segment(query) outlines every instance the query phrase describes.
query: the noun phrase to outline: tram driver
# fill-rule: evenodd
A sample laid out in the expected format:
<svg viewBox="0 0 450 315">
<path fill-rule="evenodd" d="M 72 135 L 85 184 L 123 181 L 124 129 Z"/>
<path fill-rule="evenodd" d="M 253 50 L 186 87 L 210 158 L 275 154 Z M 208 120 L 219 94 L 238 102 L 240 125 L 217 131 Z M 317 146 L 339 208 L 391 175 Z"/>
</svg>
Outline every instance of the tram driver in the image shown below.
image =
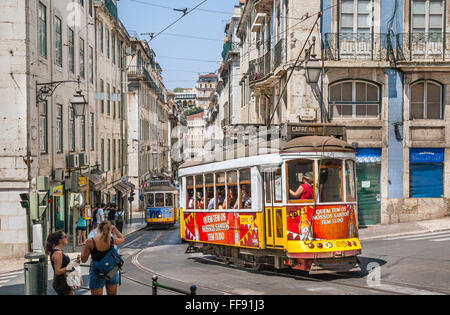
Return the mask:
<svg viewBox="0 0 450 315">
<path fill-rule="evenodd" d="M 289 192 L 292 197 L 296 199 L 303 200 L 309 200 L 314 199 L 313 194 L 313 189 L 312 185 L 313 181 L 313 173 L 311 172 L 307 172 L 303 174 L 302 175 L 302 183 L 295 192 L 290 189 Z"/>
</svg>

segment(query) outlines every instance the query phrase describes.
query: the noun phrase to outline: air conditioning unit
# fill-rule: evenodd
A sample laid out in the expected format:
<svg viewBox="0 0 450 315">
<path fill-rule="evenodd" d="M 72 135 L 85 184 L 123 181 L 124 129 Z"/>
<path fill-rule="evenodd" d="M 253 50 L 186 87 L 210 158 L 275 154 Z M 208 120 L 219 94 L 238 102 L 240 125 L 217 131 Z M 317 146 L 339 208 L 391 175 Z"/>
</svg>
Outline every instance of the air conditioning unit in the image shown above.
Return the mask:
<svg viewBox="0 0 450 315">
<path fill-rule="evenodd" d="M 85 153 L 80 153 L 79 156 L 79 167 L 84 167 L 89 166 L 88 155 Z"/>
<path fill-rule="evenodd" d="M 80 166 L 79 159 L 79 155 L 77 154 L 71 154 L 67 156 L 67 168 L 72 169 L 81 167 Z"/>
<path fill-rule="evenodd" d="M 56 182 L 60 182 L 64 181 L 65 177 L 65 170 L 63 169 L 55 169 L 53 173 L 53 180 Z"/>
</svg>

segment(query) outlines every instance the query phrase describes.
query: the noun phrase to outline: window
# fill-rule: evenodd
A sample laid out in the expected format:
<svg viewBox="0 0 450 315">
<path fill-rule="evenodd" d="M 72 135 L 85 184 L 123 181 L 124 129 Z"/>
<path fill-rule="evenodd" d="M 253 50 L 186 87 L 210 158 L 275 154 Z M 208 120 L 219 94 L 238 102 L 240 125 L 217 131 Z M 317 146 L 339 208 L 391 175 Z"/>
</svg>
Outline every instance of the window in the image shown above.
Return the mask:
<svg viewBox="0 0 450 315">
<path fill-rule="evenodd" d="M 435 82 L 429 80 L 425 80 L 411 85 L 411 100 L 410 119 L 442 119 L 442 85 Z"/>
<path fill-rule="evenodd" d="M 381 105 L 379 87 L 374 84 L 362 81 L 347 81 L 334 84 L 330 86 L 329 95 L 329 102 L 330 108 L 329 110 L 331 119 L 340 118 L 346 118 L 350 119 L 359 118 L 379 118 Z"/>
<path fill-rule="evenodd" d="M 229 171 L 231 172 L 227 172 L 227 205 L 226 209 L 237 209 L 239 208 L 238 195 L 238 184 L 237 171 Z"/>
<path fill-rule="evenodd" d="M 94 151 L 95 149 L 95 118 L 94 113 L 90 113 L 90 147 L 91 151 Z"/>
<path fill-rule="evenodd" d="M 105 172 L 105 143 L 104 139 L 101 139 L 101 166 L 102 172 Z"/>
<path fill-rule="evenodd" d="M 196 192 L 195 200 L 195 209 L 204 209 L 205 205 L 204 200 L 204 196 L 203 179 L 203 175 L 199 175 L 195 177 L 195 194 Z"/>
<path fill-rule="evenodd" d="M 57 105 L 56 108 L 56 149 L 58 153 L 62 153 L 64 148 L 63 145 L 63 106 L 61 105 Z"/>
<path fill-rule="evenodd" d="M 346 160 L 345 164 L 346 166 L 345 170 L 346 186 L 346 195 L 347 201 L 356 201 L 355 174 L 355 165 L 354 161 L 350 160 Z"/>
<path fill-rule="evenodd" d="M 116 64 L 116 37 L 113 33 L 112 38 L 112 60 L 113 64 Z"/>
<path fill-rule="evenodd" d="M 205 204 L 206 205 L 208 210 L 210 210 L 214 209 L 215 205 L 214 196 L 214 175 L 212 174 L 206 174 L 205 177 L 205 189 L 206 193 Z"/>
<path fill-rule="evenodd" d="M 40 113 L 39 121 L 39 125 L 40 145 L 40 149 L 41 153 L 48 153 L 48 103 L 45 101 L 40 103 L 39 108 L 39 115 Z"/>
<path fill-rule="evenodd" d="M 340 33 L 370 33 L 372 22 L 372 0 L 341 0 L 340 13 Z"/>
<path fill-rule="evenodd" d="M 288 202 L 312 202 L 314 198 L 314 182 L 313 161 L 307 160 L 296 160 L 287 162 L 288 186 Z"/>
<path fill-rule="evenodd" d="M 89 15 L 92 16 L 93 16 L 93 0 L 89 0 Z"/>
<path fill-rule="evenodd" d="M 215 209 L 222 209 L 226 208 L 225 197 L 226 197 L 225 192 L 225 173 L 216 173 L 215 176 L 215 186 L 216 192 L 215 197 L 216 195 L 215 205 Z"/>
<path fill-rule="evenodd" d="M 252 202 L 251 197 L 252 199 L 251 190 L 251 174 L 249 169 L 245 169 L 247 170 L 241 170 L 240 169 L 239 174 L 240 202 L 240 209 L 251 209 L 252 207 Z"/>
<path fill-rule="evenodd" d="M 112 170 L 115 170 L 117 168 L 116 165 L 116 141 L 114 138 L 112 141 Z"/>
<path fill-rule="evenodd" d="M 104 91 L 105 93 L 104 86 L 104 82 L 101 78 L 99 84 L 100 85 L 101 101 L 101 113 L 105 113 L 105 96 Z"/>
<path fill-rule="evenodd" d="M 111 139 L 108 139 L 107 154 L 107 160 L 108 166 L 107 171 L 110 171 L 111 169 Z"/>
<path fill-rule="evenodd" d="M 79 64 L 80 77 L 84 79 L 85 77 L 85 48 L 84 41 L 81 37 L 80 40 L 80 52 L 79 59 L 80 57 Z"/>
<path fill-rule="evenodd" d="M 412 21 L 411 25 L 412 29 L 412 33 L 426 33 L 436 37 L 435 40 L 441 40 L 442 33 L 444 20 L 443 17 L 444 16 L 443 12 L 443 0 L 413 0 L 411 14 L 412 12 Z"/>
<path fill-rule="evenodd" d="M 106 45 L 106 50 L 107 58 L 110 58 L 110 33 L 109 29 L 105 29 Z"/>
<path fill-rule="evenodd" d="M 443 198 L 443 184 L 444 160 L 444 149 L 438 148 L 410 148 L 410 198 Z"/>
<path fill-rule="evenodd" d="M 154 205 L 154 194 L 151 193 L 146 195 L 147 203 L 146 202 L 147 206 L 148 207 L 153 207 Z"/>
<path fill-rule="evenodd" d="M 77 151 L 76 150 L 76 133 L 75 120 L 74 111 L 72 107 L 70 107 L 69 110 L 69 147 L 71 152 Z"/>
<path fill-rule="evenodd" d="M 89 47 L 89 79 L 91 84 L 95 83 L 94 82 L 94 60 L 93 53 L 94 55 L 93 49 L 90 45 Z"/>
<path fill-rule="evenodd" d="M 342 160 L 337 160 L 329 159 L 327 160 L 321 160 L 319 164 L 319 193 L 321 202 L 343 202 L 342 183 Z"/>
<path fill-rule="evenodd" d="M 86 149 L 86 121 L 85 116 L 81 116 L 83 117 L 80 117 L 80 132 L 81 146 L 80 150 L 84 152 Z"/>
<path fill-rule="evenodd" d="M 272 202 L 271 185 L 271 173 L 272 172 L 268 171 L 264 173 L 265 192 L 266 203 L 270 204 Z"/>
<path fill-rule="evenodd" d="M 113 119 L 116 119 L 116 104 L 115 100 L 116 94 L 116 89 L 117 88 L 113 87 L 113 99 L 112 103 L 113 109 Z"/>
<path fill-rule="evenodd" d="M 158 193 L 156 194 L 155 195 L 155 207 L 164 207 L 164 193 Z"/>
<path fill-rule="evenodd" d="M 46 6 L 45 6 L 40 2 L 39 1 L 38 14 L 38 21 L 39 43 L 39 52 L 41 57 L 47 58 L 47 15 Z"/>
<path fill-rule="evenodd" d="M 194 209 L 195 202 L 194 199 L 194 181 L 193 177 L 187 177 L 186 180 L 187 185 L 187 189 L 186 202 L 187 202 L 186 207 L 188 209 Z"/>
<path fill-rule="evenodd" d="M 103 23 L 99 22 L 98 25 L 98 39 L 100 47 L 100 50 L 103 54 L 104 50 L 104 45 L 103 28 Z"/>
<path fill-rule="evenodd" d="M 68 31 L 68 41 L 69 59 L 69 68 L 70 72 L 75 73 L 75 60 L 74 55 L 75 51 L 74 32 L 73 30 L 69 28 Z"/>
<path fill-rule="evenodd" d="M 274 202 L 277 203 L 281 203 L 282 201 L 282 181 L 281 168 L 279 168 L 273 171 L 273 176 L 274 184 L 273 182 L 274 194 Z"/>
<path fill-rule="evenodd" d="M 166 193 L 165 196 L 165 207 L 172 207 L 173 205 L 173 194 L 171 193 Z"/>
<path fill-rule="evenodd" d="M 59 66 L 60 67 L 62 67 L 62 24 L 61 20 L 57 17 L 55 17 L 55 64 Z"/>
<path fill-rule="evenodd" d="M 111 88 L 109 83 L 107 83 L 106 95 L 107 105 L 107 114 L 110 115 L 111 113 L 111 103 L 110 99 L 111 93 Z"/>
</svg>

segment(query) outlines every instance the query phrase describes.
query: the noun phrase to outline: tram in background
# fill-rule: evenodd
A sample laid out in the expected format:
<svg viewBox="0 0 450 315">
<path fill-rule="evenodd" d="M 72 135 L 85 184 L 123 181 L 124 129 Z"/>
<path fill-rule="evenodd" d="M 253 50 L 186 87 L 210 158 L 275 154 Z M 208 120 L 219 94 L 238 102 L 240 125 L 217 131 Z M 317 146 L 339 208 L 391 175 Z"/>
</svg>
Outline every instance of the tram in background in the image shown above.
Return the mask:
<svg viewBox="0 0 450 315">
<path fill-rule="evenodd" d="M 153 180 L 148 182 L 148 187 L 143 191 L 144 198 L 143 203 L 146 216 L 147 227 L 158 226 L 164 226 L 173 227 L 177 221 L 178 213 L 178 191 L 174 185 L 172 184 L 170 180 Z"/>
<path fill-rule="evenodd" d="M 273 265 L 276 269 L 291 268 L 315 273 L 360 270 L 357 255 L 361 253 L 361 246 L 358 236 L 357 204 L 354 148 L 345 142 L 332 137 L 310 136 L 279 143 L 275 152 L 238 158 L 238 152 L 227 152 L 235 158 L 216 162 L 188 162 L 180 166 L 181 189 L 180 228 L 182 240 L 189 242 L 191 248 L 220 257 L 228 262 L 258 268 L 264 264 Z"/>
</svg>

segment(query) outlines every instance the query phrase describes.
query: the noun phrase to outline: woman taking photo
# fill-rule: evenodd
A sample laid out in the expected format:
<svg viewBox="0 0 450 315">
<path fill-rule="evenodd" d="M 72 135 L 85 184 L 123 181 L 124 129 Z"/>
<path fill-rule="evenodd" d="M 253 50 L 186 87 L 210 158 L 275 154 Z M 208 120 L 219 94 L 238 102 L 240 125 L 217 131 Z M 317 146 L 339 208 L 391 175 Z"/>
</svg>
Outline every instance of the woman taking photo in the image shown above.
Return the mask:
<svg viewBox="0 0 450 315">
<path fill-rule="evenodd" d="M 74 270 L 67 270 L 67 267 L 70 262 L 69 256 L 65 255 L 62 250 L 63 247 L 68 244 L 68 240 L 67 236 L 64 232 L 60 231 L 49 235 L 47 239 L 46 246 L 46 253 L 50 258 L 54 273 L 54 276 L 52 284 L 53 288 L 58 295 L 74 295 L 74 291 L 67 285 L 66 274 Z M 79 262 L 79 256 L 76 261 Z"/>
<path fill-rule="evenodd" d="M 120 245 L 125 241 L 124 238 L 117 228 L 108 221 L 104 221 L 99 224 L 98 229 L 98 233 L 92 238 L 88 239 L 82 249 L 81 260 L 83 263 L 87 262 L 90 255 L 93 263 L 101 261 L 113 248 L 114 245 Z M 106 291 L 108 295 L 117 295 L 117 286 L 119 282 L 119 274 L 118 272 L 109 280 L 104 279 L 106 278 L 101 277 L 94 272 L 94 268 L 92 265 L 89 276 L 89 284 L 92 295 L 103 295 L 103 287 L 106 287 Z"/>
</svg>

